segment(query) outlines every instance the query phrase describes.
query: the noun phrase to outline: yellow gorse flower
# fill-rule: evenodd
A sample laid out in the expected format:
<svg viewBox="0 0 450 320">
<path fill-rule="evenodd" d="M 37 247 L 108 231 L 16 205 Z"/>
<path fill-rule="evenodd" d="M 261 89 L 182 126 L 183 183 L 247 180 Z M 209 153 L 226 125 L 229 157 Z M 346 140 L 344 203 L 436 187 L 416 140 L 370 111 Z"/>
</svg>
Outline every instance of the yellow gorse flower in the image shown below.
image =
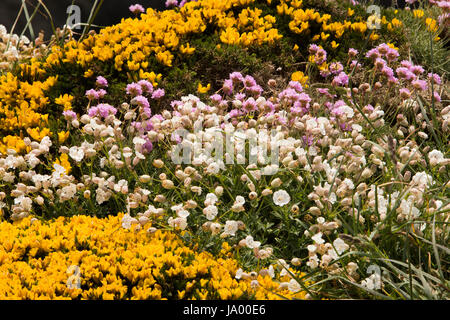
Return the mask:
<svg viewBox="0 0 450 320">
<path fill-rule="evenodd" d="M 422 18 L 424 15 L 424 11 L 420 9 L 415 9 L 417 10 L 413 10 L 413 13 L 414 17 L 418 18 Z"/>
<path fill-rule="evenodd" d="M 59 97 L 55 99 L 55 103 L 64 107 L 64 110 L 71 110 L 72 108 L 72 102 L 74 98 L 73 96 L 66 94 L 62 95 L 59 96 Z"/>
<path fill-rule="evenodd" d="M 0 155 L 6 155 L 8 149 L 10 149 L 20 153 L 24 152 L 29 151 L 30 148 L 26 146 L 25 142 L 24 141 L 21 137 L 8 135 L 9 136 L 3 137 L 0 141 Z"/>
<path fill-rule="evenodd" d="M 58 142 L 61 144 L 65 142 L 69 136 L 70 131 L 61 131 L 59 132 L 58 133 Z"/>
<path fill-rule="evenodd" d="M 293 81 L 297 81 L 303 85 L 303 86 L 307 87 L 306 82 L 307 84 L 308 78 L 308 76 L 304 75 L 305 74 L 301 71 L 295 71 L 291 76 L 291 80 Z"/>
<path fill-rule="evenodd" d="M 226 245 L 218 257 L 206 252 L 198 252 L 184 244 L 182 240 L 174 233 L 159 230 L 152 234 L 142 230 L 128 230 L 121 227 L 122 212 L 118 215 L 102 219 L 85 216 L 61 217 L 51 222 L 33 221 L 29 217 L 14 224 L 4 222 L 0 222 L 0 273 L 2 277 L 0 284 L 0 299 L 164 299 L 176 297 L 186 299 L 258 299 L 305 298 L 305 292 L 292 293 L 287 289 L 279 289 L 279 283 L 268 276 L 258 276 L 259 287 L 251 288 L 250 280 L 235 280 L 235 274 L 239 266 L 236 260 L 230 257 Z M 167 283 L 173 284 L 173 289 L 168 288 Z"/>
<path fill-rule="evenodd" d="M 43 129 L 37 128 L 28 128 L 27 131 L 30 137 L 39 142 L 46 136 L 50 136 L 51 134 L 51 132 L 49 128 L 41 128 Z"/>
<path fill-rule="evenodd" d="M 433 33 L 437 32 L 438 28 L 438 26 L 436 20 L 431 18 L 426 18 L 425 22 L 426 22 L 427 27 L 428 31 L 433 32 Z"/>
<path fill-rule="evenodd" d="M 210 90 L 211 86 L 209 83 L 208 83 L 206 87 L 202 86 L 201 82 L 200 84 L 199 82 L 197 90 L 199 94 L 200 93 L 206 93 Z"/>
</svg>

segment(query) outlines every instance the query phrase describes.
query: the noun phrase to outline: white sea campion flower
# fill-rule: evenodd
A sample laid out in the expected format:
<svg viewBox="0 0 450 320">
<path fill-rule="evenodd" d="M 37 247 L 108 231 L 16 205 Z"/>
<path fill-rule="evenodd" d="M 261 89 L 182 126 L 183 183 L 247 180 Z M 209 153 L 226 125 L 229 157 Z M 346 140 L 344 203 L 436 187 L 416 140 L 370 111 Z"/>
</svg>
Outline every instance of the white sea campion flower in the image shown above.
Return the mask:
<svg viewBox="0 0 450 320">
<path fill-rule="evenodd" d="M 69 156 L 77 162 L 80 162 L 84 157 L 84 152 L 83 148 L 77 147 L 78 146 L 74 146 L 69 149 Z"/>
<path fill-rule="evenodd" d="M 245 203 L 245 198 L 241 196 L 237 196 L 235 202 L 236 205 L 244 205 Z"/>
<path fill-rule="evenodd" d="M 224 227 L 224 233 L 231 236 L 235 236 L 236 231 L 237 233 L 238 227 L 238 222 L 233 220 L 227 220 L 226 223 Z"/>
<path fill-rule="evenodd" d="M 354 188 L 354 184 L 351 179 L 345 178 L 347 179 L 344 179 L 342 183 L 346 185 L 347 186 L 349 190 L 353 190 Z"/>
<path fill-rule="evenodd" d="M 207 207 L 203 209 L 203 213 L 205 214 L 207 219 L 210 220 L 214 220 L 218 213 L 218 208 L 214 205 L 208 205 Z"/>
<path fill-rule="evenodd" d="M 377 273 L 373 273 L 371 276 L 363 280 L 361 283 L 362 286 L 367 288 L 368 289 L 373 290 L 377 290 L 381 289 L 382 285 L 381 275 L 380 275 Z"/>
<path fill-rule="evenodd" d="M 289 281 L 288 288 L 291 292 L 297 292 L 301 290 L 301 286 L 295 279 L 292 279 Z"/>
<path fill-rule="evenodd" d="M 251 249 L 258 248 L 261 244 L 262 243 L 258 241 L 254 241 L 253 237 L 249 235 L 245 238 L 246 244 L 247 247 Z"/>
<path fill-rule="evenodd" d="M 333 241 L 333 245 L 338 254 L 340 255 L 344 252 L 349 249 L 349 245 L 344 242 L 341 238 L 338 238 Z"/>
<path fill-rule="evenodd" d="M 338 238 L 334 240 L 333 243 L 334 248 L 330 248 L 327 253 L 331 258 L 336 259 L 344 252 L 349 249 L 349 245 L 348 245 L 340 238 Z"/>
<path fill-rule="evenodd" d="M 289 203 L 291 199 L 288 193 L 284 190 L 277 190 L 273 195 L 273 200 L 276 206 L 283 206 Z"/>
<path fill-rule="evenodd" d="M 210 228 L 210 230 L 213 236 L 214 235 L 220 234 L 219 233 L 222 227 L 220 223 L 211 223 Z"/>
<path fill-rule="evenodd" d="M 429 175 L 425 172 L 419 172 L 415 174 L 412 179 L 412 183 L 421 186 L 430 186 L 434 184 L 434 182 L 431 175 Z"/>
<path fill-rule="evenodd" d="M 311 237 L 313 241 L 317 244 L 323 244 L 325 242 L 322 238 L 322 232 L 320 232 Z"/>
<path fill-rule="evenodd" d="M 187 226 L 187 222 L 186 218 L 180 217 L 175 218 L 171 217 L 169 217 L 168 222 L 169 226 L 170 226 L 174 228 L 178 228 L 184 231 Z"/>
<path fill-rule="evenodd" d="M 206 196 L 206 198 L 204 202 L 204 203 L 207 207 L 209 205 L 213 205 L 218 201 L 218 197 L 213 193 L 208 193 Z"/>
<path fill-rule="evenodd" d="M 122 227 L 126 229 L 130 229 L 132 224 L 138 223 L 138 220 L 132 217 L 128 214 L 125 214 L 122 219 Z"/>
<path fill-rule="evenodd" d="M 186 210 L 182 209 L 177 211 L 177 216 L 183 218 L 187 218 L 190 214 L 190 212 Z"/>
<path fill-rule="evenodd" d="M 434 149 L 428 153 L 428 156 L 430 163 L 431 166 L 435 166 L 446 160 L 445 159 L 443 154 L 441 151 Z"/>
<path fill-rule="evenodd" d="M 214 175 L 219 173 L 220 171 L 220 166 L 217 162 L 213 162 L 206 168 L 206 172 L 209 174 L 214 174 Z"/>
<path fill-rule="evenodd" d="M 312 255 L 314 256 L 310 256 L 308 262 L 305 264 L 312 269 L 313 269 L 317 268 L 319 264 L 319 260 L 316 254 Z"/>
</svg>

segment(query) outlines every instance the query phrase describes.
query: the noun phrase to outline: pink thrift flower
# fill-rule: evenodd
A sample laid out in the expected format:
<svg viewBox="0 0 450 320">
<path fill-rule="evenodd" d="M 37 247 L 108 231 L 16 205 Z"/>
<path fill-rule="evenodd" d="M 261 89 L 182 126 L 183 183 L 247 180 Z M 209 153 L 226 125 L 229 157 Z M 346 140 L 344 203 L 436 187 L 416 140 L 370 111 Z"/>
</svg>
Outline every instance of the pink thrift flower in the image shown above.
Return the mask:
<svg viewBox="0 0 450 320">
<path fill-rule="evenodd" d="M 165 3 L 165 5 L 167 8 L 174 7 L 178 6 L 178 1 L 176 0 L 167 0 Z"/>
<path fill-rule="evenodd" d="M 356 57 L 358 54 L 358 50 L 354 49 L 355 48 L 350 48 L 348 52 L 349 57 L 352 58 Z"/>
<path fill-rule="evenodd" d="M 141 107 L 145 108 L 149 108 L 149 106 L 150 106 L 147 98 L 141 95 L 134 97 L 132 101 L 132 102 L 137 104 Z"/>
<path fill-rule="evenodd" d="M 146 80 L 141 80 L 136 83 L 139 85 L 140 85 L 143 93 L 153 93 L 154 88 L 153 87 L 152 83 Z"/>
<path fill-rule="evenodd" d="M 130 83 L 132 84 L 128 84 L 126 88 L 126 93 L 130 95 L 135 96 L 142 95 L 142 90 L 141 86 L 136 83 Z"/>
<path fill-rule="evenodd" d="M 158 89 L 154 91 L 151 98 L 154 99 L 158 99 L 162 98 L 165 94 L 165 93 L 164 89 Z"/>
<path fill-rule="evenodd" d="M 133 4 L 135 5 L 131 5 L 129 8 L 130 11 L 135 14 L 143 13 L 145 11 L 142 5 L 138 4 Z"/>
<path fill-rule="evenodd" d="M 427 88 L 427 82 L 423 80 L 415 80 L 411 82 L 413 83 L 412 84 L 414 88 L 418 90 L 425 91 Z"/>
<path fill-rule="evenodd" d="M 91 90 L 87 90 L 85 94 L 88 99 L 91 100 L 97 99 L 98 101 L 99 97 L 98 92 L 94 89 L 89 89 Z"/>
<path fill-rule="evenodd" d="M 98 76 L 96 80 L 96 83 L 98 87 L 108 87 L 108 83 L 106 79 L 104 77 L 100 76 Z"/>
<path fill-rule="evenodd" d="M 75 119 L 77 119 L 77 117 L 76 113 L 71 110 L 65 110 L 67 111 L 63 111 L 63 113 L 62 113 L 65 119 L 66 120 L 71 121 Z"/>
<path fill-rule="evenodd" d="M 401 88 L 399 91 L 400 97 L 404 100 L 408 99 L 411 95 L 411 92 L 406 88 Z"/>
</svg>

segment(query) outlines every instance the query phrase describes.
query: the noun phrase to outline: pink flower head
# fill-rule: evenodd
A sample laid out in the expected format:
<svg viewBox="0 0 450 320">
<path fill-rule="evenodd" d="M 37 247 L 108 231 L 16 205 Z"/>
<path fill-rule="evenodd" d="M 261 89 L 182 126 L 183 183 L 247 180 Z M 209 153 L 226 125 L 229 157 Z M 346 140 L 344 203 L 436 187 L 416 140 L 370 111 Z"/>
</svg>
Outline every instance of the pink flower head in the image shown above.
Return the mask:
<svg viewBox="0 0 450 320">
<path fill-rule="evenodd" d="M 99 87 L 108 87 L 108 83 L 106 79 L 104 77 L 100 76 L 99 75 L 96 79 L 96 85 Z"/>
<path fill-rule="evenodd" d="M 409 81 L 411 81 L 415 79 L 417 77 L 406 67 L 400 67 L 396 69 L 397 76 L 402 79 Z"/>
<path fill-rule="evenodd" d="M 253 85 L 255 86 L 252 86 L 248 88 L 247 87 L 247 91 L 248 91 L 253 94 L 257 96 L 261 95 L 263 91 L 262 87 L 258 85 Z"/>
<path fill-rule="evenodd" d="M 224 81 L 223 87 L 222 87 L 225 94 L 230 95 L 232 94 L 233 90 L 233 83 L 231 79 L 228 79 Z"/>
<path fill-rule="evenodd" d="M 399 54 L 397 50 L 390 48 L 389 48 L 386 54 L 386 57 L 389 62 L 391 62 L 397 60 L 399 56 Z"/>
<path fill-rule="evenodd" d="M 152 83 L 146 80 L 141 80 L 136 83 L 139 85 L 140 85 L 143 93 L 153 93 L 154 88 L 153 87 Z"/>
<path fill-rule="evenodd" d="M 324 78 L 329 77 L 327 76 L 331 75 L 331 72 L 327 69 L 322 70 L 320 71 L 320 75 Z"/>
<path fill-rule="evenodd" d="M 320 48 L 319 46 L 315 44 L 312 44 L 310 45 L 308 51 L 309 49 L 310 54 L 316 54 Z"/>
<path fill-rule="evenodd" d="M 298 100 L 303 108 L 308 108 L 310 103 L 311 99 L 309 95 L 305 93 L 300 93 Z"/>
<path fill-rule="evenodd" d="M 376 48 L 369 50 L 366 55 L 366 57 L 372 59 L 372 60 L 376 60 L 376 59 L 381 57 L 381 55 L 378 50 L 379 49 Z"/>
<path fill-rule="evenodd" d="M 229 78 L 233 83 L 242 82 L 244 81 L 244 79 L 243 75 L 239 72 L 234 72 L 229 75 Z"/>
<path fill-rule="evenodd" d="M 217 93 L 212 95 L 211 94 L 210 98 L 212 101 L 212 102 L 216 103 L 216 104 L 221 102 L 222 101 L 222 97 L 218 94 Z"/>
<path fill-rule="evenodd" d="M 133 82 L 133 83 L 127 85 L 126 89 L 126 93 L 130 95 L 135 96 L 142 95 L 142 89 L 140 85 L 136 83 Z"/>
<path fill-rule="evenodd" d="M 235 95 L 235 99 L 237 100 L 241 100 L 239 101 L 243 102 L 246 96 L 246 94 L 244 93 L 238 93 L 236 94 Z"/>
<path fill-rule="evenodd" d="M 381 70 L 385 67 L 387 63 L 384 59 L 380 58 L 376 58 L 375 62 L 375 66 L 377 70 Z"/>
<path fill-rule="evenodd" d="M 360 62 L 359 64 L 357 60 L 352 60 L 350 66 L 353 70 L 353 68 L 358 69 L 361 67 L 361 66 Z"/>
<path fill-rule="evenodd" d="M 301 84 L 297 81 L 290 81 L 288 86 L 291 88 L 295 89 L 298 92 L 302 92 L 303 90 L 303 88 Z"/>
<path fill-rule="evenodd" d="M 100 116 L 104 118 L 108 117 L 110 114 L 114 115 L 117 113 L 117 109 L 112 106 L 108 104 L 99 104 L 99 105 L 92 107 L 88 110 L 88 115 L 91 117 Z"/>
<path fill-rule="evenodd" d="M 413 64 L 409 61 L 407 60 L 402 60 L 400 63 L 402 67 L 408 68 L 409 70 L 410 66 L 411 68 Z"/>
<path fill-rule="evenodd" d="M 97 90 L 97 94 L 99 99 L 103 98 L 107 93 L 106 90 L 102 89 L 98 89 L 100 90 Z"/>
<path fill-rule="evenodd" d="M 67 111 L 63 111 L 63 113 L 62 113 L 65 119 L 65 120 L 70 121 L 75 120 L 73 119 L 77 119 L 77 114 L 71 110 L 65 110 Z"/>
<path fill-rule="evenodd" d="M 256 111 L 257 109 L 256 102 L 254 98 L 252 97 L 244 101 L 242 107 L 243 111 L 247 112 L 247 113 L 252 111 Z"/>
<path fill-rule="evenodd" d="M 158 99 L 162 98 L 165 94 L 165 93 L 164 89 L 158 89 L 154 91 L 151 98 L 154 99 Z"/>
<path fill-rule="evenodd" d="M 245 77 L 243 81 L 246 88 L 249 88 L 257 85 L 256 81 L 255 80 L 252 76 L 248 75 L 246 76 Z"/>
<path fill-rule="evenodd" d="M 330 94 L 329 89 L 327 88 L 317 88 L 317 92 L 318 92 L 323 95 L 327 96 L 328 98 L 332 99 L 337 96 L 335 95 Z"/>
<path fill-rule="evenodd" d="M 334 62 L 330 64 L 329 69 L 330 70 L 332 74 L 338 74 L 343 71 L 343 65 L 339 62 Z"/>
<path fill-rule="evenodd" d="M 419 79 L 412 81 L 412 84 L 414 88 L 418 90 L 425 91 L 427 88 L 427 82 L 424 80 L 417 80 Z"/>
<path fill-rule="evenodd" d="M 400 96 L 403 100 L 407 100 L 406 99 L 410 98 L 411 94 L 410 90 L 409 90 L 406 88 L 401 88 L 399 91 Z"/>
<path fill-rule="evenodd" d="M 91 90 L 87 90 L 85 94 L 88 99 L 91 100 L 97 99 L 98 101 L 99 97 L 98 92 L 94 89 L 89 89 Z"/>
<path fill-rule="evenodd" d="M 358 50 L 357 50 L 353 48 L 349 48 L 348 53 L 349 57 L 352 58 L 356 57 L 358 54 L 359 53 Z"/>
<path fill-rule="evenodd" d="M 441 83 L 441 78 L 438 74 L 434 73 L 428 73 L 428 78 L 431 82 L 433 79 L 434 83 L 435 84 L 440 85 Z"/>
<path fill-rule="evenodd" d="M 386 55 L 390 48 L 387 44 L 383 43 L 384 44 L 380 44 L 376 49 L 381 55 Z"/>
<path fill-rule="evenodd" d="M 141 150 L 145 153 L 148 153 L 152 151 L 153 147 L 153 145 L 151 141 L 150 141 L 148 137 L 143 138 L 147 141 L 143 144 L 143 149 Z"/>
<path fill-rule="evenodd" d="M 340 86 L 346 86 L 348 83 L 349 78 L 347 74 L 345 72 L 341 72 L 340 74 L 333 79 L 332 84 Z"/>
<path fill-rule="evenodd" d="M 423 67 L 422 67 L 418 65 L 414 65 L 409 68 L 409 70 L 417 76 L 418 76 L 424 72 L 424 71 Z"/>
<path fill-rule="evenodd" d="M 319 48 L 315 55 L 315 62 L 319 65 L 320 65 L 327 61 L 327 52 L 323 49 Z"/>
<path fill-rule="evenodd" d="M 387 66 L 384 66 L 381 71 L 387 78 L 391 79 L 395 76 L 394 75 L 393 69 Z"/>
<path fill-rule="evenodd" d="M 441 102 L 441 98 L 439 94 L 437 93 L 439 92 L 434 91 L 433 94 L 434 99 L 438 102 Z"/>
<path fill-rule="evenodd" d="M 138 4 L 133 4 L 135 5 L 131 5 L 129 8 L 130 11 L 135 14 L 143 13 L 145 10 L 142 5 Z"/>
<path fill-rule="evenodd" d="M 165 3 L 165 5 L 167 8 L 174 7 L 178 6 L 178 1 L 176 0 L 167 0 Z"/>
<path fill-rule="evenodd" d="M 137 96 L 132 99 L 132 103 L 136 103 L 138 105 L 143 108 L 149 108 L 149 103 L 147 98 L 141 95 L 140 95 L 138 96 Z"/>
</svg>

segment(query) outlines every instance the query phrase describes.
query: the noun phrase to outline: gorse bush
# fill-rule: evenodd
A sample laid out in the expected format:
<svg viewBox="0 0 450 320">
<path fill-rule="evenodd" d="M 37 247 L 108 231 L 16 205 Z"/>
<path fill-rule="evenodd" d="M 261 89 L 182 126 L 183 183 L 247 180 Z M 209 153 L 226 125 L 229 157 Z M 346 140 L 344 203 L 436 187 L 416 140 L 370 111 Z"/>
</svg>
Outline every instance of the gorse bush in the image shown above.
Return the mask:
<svg viewBox="0 0 450 320">
<path fill-rule="evenodd" d="M 287 287 L 281 290 L 268 274 L 254 276 L 260 285 L 255 286 L 250 279 L 238 281 L 234 278 L 237 262 L 233 259 L 228 257 L 230 248 L 225 243 L 219 257 L 213 257 L 205 252 L 199 253 L 184 245 L 174 233 L 159 231 L 147 232 L 143 230 L 132 232 L 120 227 L 120 215 L 103 220 L 84 217 L 75 217 L 65 220 L 60 218 L 50 223 L 26 219 L 15 225 L 4 222 L 0 224 L 2 243 L 0 251 L 1 271 L 3 279 L 0 289 L 0 298 L 5 299 L 218 299 L 280 299 L 280 295 L 295 298 L 303 298 L 305 293 L 292 294 Z M 277 270 L 271 267 L 271 273 L 282 279 Z"/>
<path fill-rule="evenodd" d="M 2 214 L 0 258 L 9 280 L 0 292 L 8 298 L 151 298 L 155 299 L 320 298 L 445 299 L 449 293 L 448 266 L 449 217 L 448 176 L 449 96 L 445 65 L 433 64 L 446 56 L 445 35 L 440 29 L 448 12 L 448 2 L 441 1 L 431 9 L 399 10 L 387 9 L 384 16 L 368 18 L 381 29 L 368 30 L 366 7 L 344 1 L 203 1 L 169 4 L 181 6 L 161 12 L 136 6 L 129 9 L 139 16 L 77 40 L 69 38 L 62 46 L 53 45 L 46 56 L 20 65 L 0 77 L 0 115 L 3 119 L 0 165 L 0 209 Z M 417 26 L 433 48 L 429 61 L 407 34 Z M 67 288 L 65 268 L 71 265 L 81 270 L 81 289 Z M 20 268 L 27 279 L 23 282 L 11 268 Z M 433 12 L 433 17 L 424 18 L 425 12 Z"/>
</svg>

